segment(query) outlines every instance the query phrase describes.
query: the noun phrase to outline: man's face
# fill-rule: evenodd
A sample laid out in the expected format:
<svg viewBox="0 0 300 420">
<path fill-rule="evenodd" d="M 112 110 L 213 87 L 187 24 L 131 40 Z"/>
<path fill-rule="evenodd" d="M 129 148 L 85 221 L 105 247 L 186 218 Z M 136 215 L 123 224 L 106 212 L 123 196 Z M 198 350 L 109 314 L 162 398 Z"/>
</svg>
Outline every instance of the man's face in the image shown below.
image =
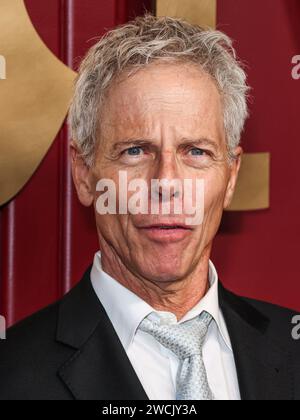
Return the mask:
<svg viewBox="0 0 300 420">
<path fill-rule="evenodd" d="M 119 171 L 126 171 L 128 180 L 139 179 L 145 180 L 150 188 L 152 179 L 193 179 L 204 179 L 204 219 L 201 225 L 183 226 L 187 215 L 163 214 L 156 215 L 146 214 L 114 214 L 101 215 L 95 212 L 100 248 L 109 248 L 121 263 L 135 275 L 152 281 L 171 282 L 185 278 L 195 270 L 204 252 L 211 248 L 212 241 L 219 226 L 223 209 L 229 204 L 235 184 L 239 164 L 235 162 L 230 166 L 228 162 L 223 116 L 222 100 L 216 86 L 210 77 L 191 64 L 161 64 L 155 63 L 129 77 L 123 77 L 113 84 L 107 96 L 101 115 L 101 132 L 94 165 L 89 174 L 91 182 L 94 206 L 100 193 L 96 191 L 96 183 L 104 178 L 113 180 L 117 187 L 117 198 L 119 193 Z M 237 148 L 236 153 L 240 155 L 241 149 Z M 134 193 L 129 191 L 128 197 Z"/>
</svg>

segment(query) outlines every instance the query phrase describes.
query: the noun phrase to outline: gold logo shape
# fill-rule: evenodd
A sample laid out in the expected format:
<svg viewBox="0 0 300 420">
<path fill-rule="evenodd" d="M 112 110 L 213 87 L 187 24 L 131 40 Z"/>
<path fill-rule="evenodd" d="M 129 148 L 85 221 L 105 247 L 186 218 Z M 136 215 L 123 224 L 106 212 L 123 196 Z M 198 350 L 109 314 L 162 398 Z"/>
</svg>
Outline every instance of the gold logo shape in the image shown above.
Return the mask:
<svg viewBox="0 0 300 420">
<path fill-rule="evenodd" d="M 157 16 L 169 16 L 177 18 L 182 18 L 194 24 L 197 24 L 203 26 L 216 27 L 217 5 L 217 0 L 156 0 L 156 12 Z"/>
<path fill-rule="evenodd" d="M 0 205 L 8 201 L 24 186 L 40 163 L 56 136 L 62 124 L 67 112 L 72 92 L 72 86 L 76 73 L 62 63 L 45 45 L 35 30 L 22 0 L 0 0 L 0 53 L 3 59 L 0 59 L 0 84 Z"/>
</svg>

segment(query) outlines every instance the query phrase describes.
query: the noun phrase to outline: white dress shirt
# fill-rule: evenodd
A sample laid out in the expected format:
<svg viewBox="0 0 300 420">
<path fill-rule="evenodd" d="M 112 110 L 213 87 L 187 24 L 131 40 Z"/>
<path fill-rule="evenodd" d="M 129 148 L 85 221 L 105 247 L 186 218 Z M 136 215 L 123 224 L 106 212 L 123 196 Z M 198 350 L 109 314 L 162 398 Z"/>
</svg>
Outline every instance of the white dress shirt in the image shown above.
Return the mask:
<svg viewBox="0 0 300 420">
<path fill-rule="evenodd" d="M 176 400 L 176 376 L 179 365 L 179 359 L 170 351 L 157 342 L 154 337 L 137 329 L 145 317 L 154 312 L 155 316 L 164 317 L 166 321 L 172 323 L 177 322 L 177 317 L 169 312 L 157 311 L 144 301 L 102 270 L 101 259 L 101 253 L 97 252 L 95 256 L 91 274 L 92 285 L 110 320 L 145 391 L 150 400 Z M 203 357 L 209 384 L 214 395 L 217 400 L 240 400 L 240 395 L 234 358 L 230 340 L 223 315 L 219 306 L 218 293 L 218 276 L 213 263 L 209 260 L 209 277 L 210 287 L 207 293 L 194 308 L 189 311 L 178 323 L 189 320 L 201 314 L 202 311 L 206 311 L 212 316 L 214 321 L 210 325 L 203 348 Z"/>
</svg>

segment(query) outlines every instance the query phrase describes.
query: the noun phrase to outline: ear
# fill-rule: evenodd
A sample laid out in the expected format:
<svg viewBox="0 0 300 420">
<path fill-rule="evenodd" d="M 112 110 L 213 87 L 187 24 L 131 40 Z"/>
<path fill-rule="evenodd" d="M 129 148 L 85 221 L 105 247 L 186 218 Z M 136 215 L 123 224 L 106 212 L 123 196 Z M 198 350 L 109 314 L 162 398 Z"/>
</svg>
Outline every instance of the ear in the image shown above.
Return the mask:
<svg viewBox="0 0 300 420">
<path fill-rule="evenodd" d="M 230 167 L 230 174 L 228 183 L 225 196 L 224 205 L 224 209 L 226 209 L 230 204 L 232 200 L 236 185 L 241 164 L 242 159 L 243 149 L 239 146 L 233 150 L 233 154 L 236 158 L 231 162 Z"/>
<path fill-rule="evenodd" d="M 92 205 L 94 198 L 93 190 L 92 185 L 92 180 L 91 171 L 82 157 L 80 153 L 80 150 L 76 142 L 72 141 L 70 145 L 71 162 L 73 179 L 79 200 L 84 206 L 88 206 Z"/>
</svg>

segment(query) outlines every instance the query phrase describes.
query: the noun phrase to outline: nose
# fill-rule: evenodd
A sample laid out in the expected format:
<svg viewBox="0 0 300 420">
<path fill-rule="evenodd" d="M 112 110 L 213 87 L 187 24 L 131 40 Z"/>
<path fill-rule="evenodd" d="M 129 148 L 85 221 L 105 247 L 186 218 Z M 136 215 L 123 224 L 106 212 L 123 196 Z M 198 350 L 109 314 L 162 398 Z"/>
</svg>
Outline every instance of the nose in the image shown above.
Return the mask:
<svg viewBox="0 0 300 420">
<path fill-rule="evenodd" d="M 172 179 L 176 178 L 177 172 L 176 158 L 175 153 L 171 150 L 165 150 L 161 152 L 156 169 L 156 178 L 159 179 Z"/>
<path fill-rule="evenodd" d="M 165 201 L 166 199 L 162 193 L 163 188 L 169 189 L 170 193 L 170 199 L 181 196 L 180 178 L 178 164 L 175 153 L 171 150 L 165 150 L 161 152 L 158 162 L 154 169 L 153 178 L 160 181 L 160 186 L 155 189 L 151 192 L 156 196 L 159 195 L 159 200 Z"/>
</svg>

